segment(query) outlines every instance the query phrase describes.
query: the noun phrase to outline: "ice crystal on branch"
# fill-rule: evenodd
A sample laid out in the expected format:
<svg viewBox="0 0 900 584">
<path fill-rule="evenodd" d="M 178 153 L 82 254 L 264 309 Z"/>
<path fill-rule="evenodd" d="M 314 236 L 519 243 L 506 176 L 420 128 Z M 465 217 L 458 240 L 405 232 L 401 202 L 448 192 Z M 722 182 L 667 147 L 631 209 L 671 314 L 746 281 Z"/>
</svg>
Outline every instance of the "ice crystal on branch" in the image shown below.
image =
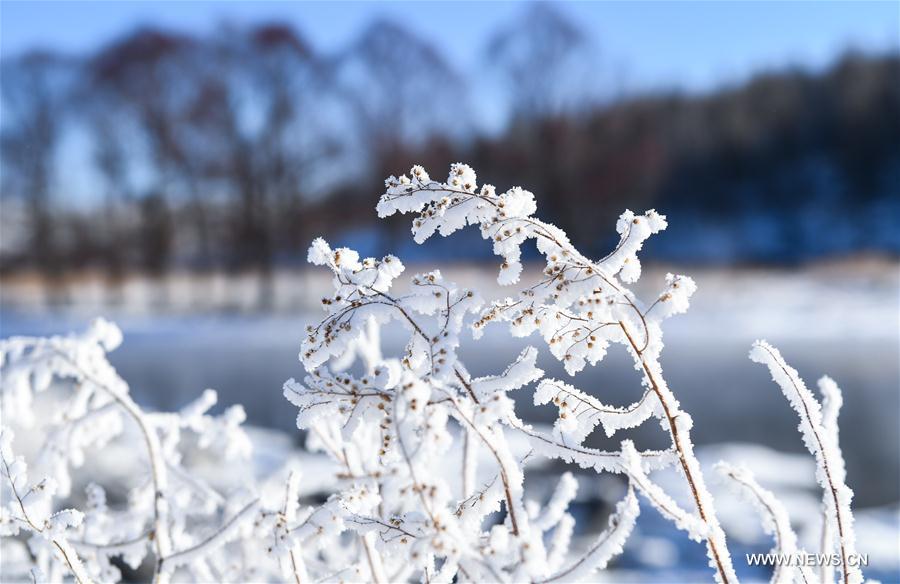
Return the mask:
<svg viewBox="0 0 900 584">
<path fill-rule="evenodd" d="M 25 529 L 35 534 L 27 542 L 37 565 L 48 580 L 57 581 L 67 572 L 81 582 L 119 580 L 120 574 L 110 558 L 121 557 L 135 569 L 149 552 L 153 554 L 156 580 L 165 581 L 174 568 L 191 563 L 190 570 L 198 580 L 216 572 L 203 569 L 204 558 L 215 554 L 217 541 L 202 545 L 196 531 L 186 531 L 187 524 L 201 525 L 221 539 L 219 517 L 233 505 L 233 499 L 215 492 L 183 465 L 182 441 L 187 433 L 196 447 L 230 465 L 248 461 L 250 442 L 240 427 L 245 415 L 238 405 L 216 417 L 206 413 L 217 400 L 212 389 L 178 413 L 145 413 L 130 397 L 128 385 L 116 374 L 105 355 L 119 345 L 123 337 L 116 326 L 101 319 L 80 335 L 42 339 L 12 338 L 1 342 L 3 424 L 13 423 L 39 433 L 42 444 L 34 465 L 46 476 L 32 485 L 26 480 L 24 459 L 12 456 L 12 432 L 3 430 L 3 517 L 6 535 L 14 535 Z M 130 442 L 130 449 L 145 469 L 131 486 L 126 508 L 110 510 L 103 487 L 95 484 L 88 485 L 85 512 L 58 509 L 73 487 L 73 471 L 84 465 L 88 452 L 101 452 L 115 442 Z M 33 399 L 42 392 L 52 394 L 51 411 L 43 411 L 40 421 L 33 414 Z"/>
<path fill-rule="evenodd" d="M 380 217 L 397 212 L 419 213 L 412 225 L 416 241 L 422 241 L 436 232 L 446 235 L 467 225 L 477 225 L 501 261 L 498 283 L 507 285 L 520 281 L 522 245 L 532 239 L 546 262 L 539 280 L 521 289 L 517 297 L 490 304 L 475 324 L 476 331 L 492 322 L 506 322 L 515 337 L 538 333 L 572 376 L 588 365 L 600 363 L 611 343 L 623 344 L 632 355 L 637 369 L 642 372 L 646 392 L 637 402 L 625 408 L 609 408 L 582 390 L 550 381 L 540 384 L 534 403 L 554 402 L 560 410 L 553 438 L 532 436 L 537 447 L 579 464 L 605 470 L 623 467 L 620 463 L 590 465 L 591 455 L 600 455 L 578 446 L 597 424 L 608 422 L 607 434 L 639 424 L 654 414 L 670 432 L 673 446 L 693 496 L 704 529 L 693 529 L 692 534 L 702 533 L 719 581 L 735 581 L 724 537 L 689 440 L 690 421 L 667 386 L 658 360 L 662 347 L 662 320 L 685 311 L 696 286 L 687 276 L 667 276 L 665 286 L 653 302 L 645 306 L 627 286 L 641 277 L 638 253 L 647 239 L 667 227 L 666 218 L 652 210 L 640 215 L 626 210 L 615 225 L 621 239 L 613 251 L 597 262 L 577 251 L 562 230 L 535 217 L 536 207 L 532 194 L 516 186 L 499 195 L 490 185 L 478 188 L 474 173 L 466 165 L 455 164 L 446 183 L 434 181 L 416 167 L 411 177 L 390 178 L 378 207 Z M 647 401 L 651 391 L 655 400 Z"/>
<path fill-rule="evenodd" d="M 721 475 L 727 479 L 730 486 L 737 491 L 755 507 L 762 518 L 764 531 L 773 536 L 775 545 L 771 553 L 791 556 L 803 552 L 799 549 L 796 535 L 790 524 L 789 516 L 784 506 L 772 492 L 761 487 L 748 469 L 744 467 L 735 467 L 721 461 L 715 466 Z M 806 566 L 776 566 L 772 578 L 773 584 L 789 583 L 795 581 L 812 582 L 817 579 Z"/>
<path fill-rule="evenodd" d="M 757 341 L 751 350 L 750 359 L 767 366 L 774 381 L 778 384 L 791 406 L 800 417 L 799 429 L 805 445 L 814 456 L 817 464 L 816 478 L 824 491 L 823 502 L 825 518 L 829 531 L 835 535 L 835 545 L 841 557 L 844 582 L 855 584 L 863 579 L 858 566 L 853 563 L 852 558 L 856 557 L 854 522 L 850 505 L 854 492 L 846 485 L 844 461 L 838 443 L 836 420 L 841 401 L 840 391 L 835 383 L 827 377 L 819 384 L 828 405 L 827 418 L 823 418 L 822 407 L 793 368 L 786 363 L 777 349 L 764 341 Z M 832 549 L 822 549 L 823 553 L 832 553 Z M 831 545 L 829 538 L 823 544 Z"/>
<path fill-rule="evenodd" d="M 479 185 L 474 170 L 455 163 L 445 183 L 432 180 L 422 166 L 386 181 L 377 214 L 412 213 L 415 241 L 476 227 L 500 259 L 499 283 L 520 286 L 516 294 L 484 303 L 478 293 L 448 282 L 438 269 L 403 279 L 404 266 L 397 257 L 361 258 L 357 252 L 316 239 L 309 248 L 308 262 L 332 273 L 332 291 L 321 299 L 324 318 L 308 327 L 299 353 L 306 375 L 283 385 L 284 396 L 297 410 L 297 427 L 306 433 L 306 450 L 330 461 L 328 480 L 311 483 L 305 469 L 289 461 L 268 477 L 251 472 L 252 444 L 241 428 L 245 415 L 240 405 L 211 416 L 218 397 L 211 389 L 173 413 L 143 411 L 105 357 L 123 340 L 116 326 L 99 320 L 85 334 L 45 339 L 15 338 L 0 342 L 3 418 L 36 432 L 43 442 L 33 462 L 13 453 L 12 431 L 2 430 L 3 499 L 0 514 L 4 550 L 27 560 L 2 566 L 4 579 L 111 581 L 120 579 L 120 560 L 156 582 L 187 579 L 197 581 L 566 582 L 592 579 L 622 552 L 645 501 L 706 549 L 711 573 L 719 582 L 737 582 L 723 531 L 691 440 L 693 421 L 666 382 L 660 362 L 665 320 L 686 310 L 697 285 L 687 276 L 667 274 L 656 296 L 641 300 L 629 287 L 642 275 L 638 253 L 647 239 L 666 228 L 666 218 L 654 211 L 622 214 L 615 226 L 621 240 L 606 257 L 593 261 L 576 250 L 562 230 L 538 218 L 534 195 L 517 186 L 499 194 L 492 185 Z M 846 561 L 855 552 L 849 488 L 838 442 L 837 417 L 843 399 L 834 381 L 821 379 L 822 407 L 773 347 L 758 342 L 750 357 L 767 365 L 801 419 L 800 431 L 817 460 L 824 505 L 823 552 L 841 551 L 843 583 L 858 582 L 862 575 Z M 534 345 L 491 375 L 473 377 L 457 353 L 467 327 L 476 340 L 491 323 L 504 325 L 512 337 L 535 336 L 571 375 L 600 363 L 611 346 L 621 345 L 632 358 L 641 384 L 629 406 L 608 406 L 600 389 L 544 377 Z M 561 473 L 551 494 L 538 499 L 524 487 L 530 463 L 551 458 L 581 469 L 582 488 L 594 488 L 593 473 L 617 473 L 626 487 L 605 529 L 574 546 L 575 516 L 569 509 L 580 487 L 575 473 Z M 86 459 L 120 443 L 132 454 L 133 479 L 125 502 L 108 503 L 105 485 L 88 483 L 81 510 L 67 504 Z M 781 553 L 797 552 L 797 539 L 780 502 L 741 468 L 723 465 L 720 472 L 754 503 Z M 641 450 L 627 439 L 618 450 L 599 450 L 584 443 L 600 426 L 607 437 L 654 419 L 668 433 L 669 446 L 662 450 Z M 533 391 L 533 403 L 556 410 L 553 428 L 535 427 L 518 418 L 511 392 Z M 234 479 L 228 488 L 213 488 L 191 464 L 190 449 L 200 450 Z M 544 260 L 539 276 L 523 283 L 522 246 L 533 241 Z M 379 340 L 385 325 L 406 332 L 402 351 L 385 356 Z M 681 494 L 664 490 L 652 473 L 674 465 L 684 482 Z M 776 570 L 774 581 L 814 580 L 809 570 Z M 52 411 L 36 416 L 35 400 L 50 395 Z"/>
</svg>

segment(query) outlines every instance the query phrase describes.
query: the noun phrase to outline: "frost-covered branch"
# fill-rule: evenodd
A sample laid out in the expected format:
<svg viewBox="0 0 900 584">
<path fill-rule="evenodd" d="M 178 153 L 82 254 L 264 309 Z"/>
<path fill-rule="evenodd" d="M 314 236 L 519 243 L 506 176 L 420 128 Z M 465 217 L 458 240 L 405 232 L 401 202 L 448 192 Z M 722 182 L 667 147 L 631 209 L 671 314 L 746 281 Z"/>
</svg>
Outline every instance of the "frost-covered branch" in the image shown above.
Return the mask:
<svg viewBox="0 0 900 584">
<path fill-rule="evenodd" d="M 609 527 L 602 532 L 586 553 L 564 569 L 552 575 L 542 582 L 564 581 L 582 581 L 590 577 L 595 571 L 604 569 L 612 558 L 623 551 L 625 542 L 633 529 L 640 511 L 637 499 L 632 488 L 629 487 L 624 499 L 618 503 L 615 512 L 609 517 Z"/>
<path fill-rule="evenodd" d="M 16 338 L 0 341 L 0 406 L 3 416 L 38 438 L 33 468 L 46 479 L 28 484 L 24 460 L 11 456 L 9 432 L 3 431 L 3 503 L 0 514 L 4 550 L 28 545 L 28 560 L 2 571 L 3 579 L 62 581 L 68 572 L 81 582 L 120 580 L 119 558 L 146 579 L 207 581 L 560 582 L 589 579 L 621 553 L 640 513 L 638 494 L 693 539 L 704 543 L 717 581 L 737 582 L 725 537 L 691 441 L 692 420 L 667 384 L 660 364 L 665 320 L 686 310 L 697 285 L 688 276 L 667 275 L 657 295 L 644 302 L 628 287 L 640 277 L 638 253 L 646 240 L 667 227 L 666 218 L 654 211 L 622 214 L 616 226 L 620 242 L 606 257 L 593 261 L 577 251 L 562 230 L 537 218 L 534 195 L 518 187 L 499 194 L 491 185 L 478 185 L 472 168 L 456 163 L 445 183 L 431 180 L 420 166 L 409 177 L 389 178 L 377 208 L 380 216 L 412 211 L 415 241 L 474 225 L 500 258 L 499 283 L 512 286 L 523 276 L 522 245 L 532 240 L 545 261 L 539 276 L 508 298 L 483 301 L 476 291 L 456 286 L 435 269 L 399 282 L 406 268 L 397 257 L 361 258 L 357 252 L 316 239 L 309 248 L 308 262 L 331 272 L 333 290 L 322 298 L 323 318 L 308 327 L 298 355 L 306 374 L 283 384 L 283 395 L 297 410 L 297 427 L 306 432 L 306 451 L 330 463 L 327 480 L 304 481 L 304 469 L 288 459 L 262 477 L 251 463 L 253 445 L 241 427 L 246 415 L 238 404 L 212 416 L 218 395 L 211 389 L 175 412 L 154 412 L 141 409 L 106 357 L 122 341 L 118 328 L 100 319 L 84 334 L 44 339 Z M 855 554 L 849 491 L 838 442 L 839 389 L 829 379 L 820 380 L 824 409 L 772 347 L 759 342 L 751 357 L 767 364 L 800 417 L 805 442 L 816 457 L 824 493 L 823 553 L 839 546 L 845 582 L 859 582 L 861 575 L 848 559 Z M 513 337 L 537 336 L 570 376 L 601 362 L 611 345 L 620 344 L 632 357 L 642 385 L 626 407 L 606 405 L 601 389 L 549 378 L 537 366 L 539 349 L 531 346 L 492 375 L 474 377 L 458 355 L 465 328 L 477 339 L 490 324 L 503 323 Z M 628 485 L 605 530 L 573 545 L 578 476 L 563 472 L 548 498 L 526 490 L 525 476 L 540 459 L 561 461 L 583 474 L 615 473 Z M 722 470 L 759 507 L 779 553 L 798 549 L 783 506 L 744 471 L 723 465 Z M 662 450 L 641 449 L 626 439 L 619 450 L 601 450 L 584 444 L 600 426 L 608 438 L 653 419 L 668 433 L 670 444 Z M 126 495 L 107 503 L 106 488 L 81 471 L 88 459 L 121 451 Z M 532 391 L 534 404 L 555 409 L 553 428 L 535 427 L 518 418 L 512 392 Z M 671 466 L 683 477 L 684 498 L 664 489 L 650 475 Z M 391 355 L 381 349 L 382 328 L 390 326 L 406 335 L 403 350 Z M 213 482 L 192 462 L 200 452 L 221 471 Z M 78 511 L 66 506 L 75 488 L 84 488 L 86 501 Z M 805 570 L 777 570 L 775 581 L 813 576 Z"/>
<path fill-rule="evenodd" d="M 464 164 L 455 164 L 445 184 L 431 179 L 422 167 L 414 167 L 409 175 L 386 180 L 387 189 L 378 206 L 379 217 L 399 212 L 419 213 L 412 226 L 416 242 L 422 242 L 436 232 L 446 236 L 468 225 L 479 225 L 483 238 L 492 242 L 494 253 L 502 258 L 498 283 L 505 285 L 517 283 L 522 272 L 521 245 L 532 239 L 547 262 L 539 281 L 521 290 L 517 298 L 493 302 L 473 325 L 478 333 L 490 322 L 507 322 L 514 336 L 527 336 L 536 331 L 545 339 L 551 353 L 562 361 L 568 373 L 575 374 L 588 364 L 595 365 L 604 357 L 610 343 L 624 344 L 644 376 L 645 389 L 657 398 L 651 403 L 646 392 L 633 406 L 610 409 L 581 390 L 551 382 L 546 383 L 536 396 L 536 404 L 554 400 L 560 411 L 555 433 L 577 447 L 599 422 L 610 436 L 617 430 L 638 425 L 653 415 L 664 421 L 701 520 L 710 529 L 707 544 L 711 563 L 722 583 L 736 580 L 721 527 L 690 441 L 690 420 L 664 381 L 658 359 L 662 346 L 661 322 L 671 316 L 685 311 L 696 286 L 689 277 L 668 275 L 663 290 L 646 309 L 626 286 L 640 278 L 640 264 L 637 255 L 647 237 L 666 229 L 666 218 L 652 210 L 640 216 L 628 211 L 622 214 L 616 227 L 621 239 L 615 249 L 602 259 L 594 262 L 576 250 L 561 230 L 534 217 L 536 206 L 532 193 L 516 187 L 498 195 L 493 185 L 478 186 L 474 171 Z"/>
<path fill-rule="evenodd" d="M 240 526 L 256 513 L 259 502 L 257 498 L 246 505 L 211 535 L 186 549 L 175 552 L 170 555 L 162 557 L 158 563 L 160 573 L 168 576 L 177 567 L 195 562 L 209 555 L 215 550 L 221 547 L 236 535 L 236 532 Z"/>
<path fill-rule="evenodd" d="M 121 344 L 121 332 L 103 319 L 95 321 L 85 333 L 44 339 L 18 337 L 0 341 L 3 420 L 21 428 L 23 435 L 35 435 L 42 444 L 35 460 L 35 468 L 48 476 L 21 496 L 24 504 L 17 515 L 14 505 L 21 493 L 15 474 L 20 465 L 9 463 L 5 471 L 12 505 L 4 505 L 3 517 L 15 518 L 4 530 L 4 536 L 16 536 L 20 527 L 47 513 L 58 523 L 65 517 L 71 518 L 65 538 L 58 529 L 49 540 L 58 549 L 65 564 L 80 580 L 119 580 L 120 572 L 110 559 L 121 556 L 133 569 L 138 567 L 152 545 L 156 579 L 166 578 L 159 567 L 171 554 L 173 542 L 188 548 L 196 544 L 184 525 L 199 525 L 217 510 L 230 506 L 230 498 L 216 492 L 184 465 L 182 436 L 192 435 L 191 445 L 226 462 L 244 461 L 249 453 L 249 441 L 239 426 L 244 417 L 241 408 L 229 408 L 221 417 L 206 414 L 216 401 L 215 391 L 207 390 L 202 397 L 179 412 L 168 414 L 144 412 L 130 396 L 128 387 L 108 362 L 105 354 Z M 107 503 L 105 489 L 93 482 L 86 487 L 87 502 L 83 510 L 59 511 L 59 501 L 69 497 L 76 482 L 75 471 L 85 464 L 89 452 L 119 445 L 136 454 L 135 460 L 123 459 L 120 464 L 137 468 L 125 509 L 112 509 Z M 49 555 L 37 548 L 33 537 L 28 543 L 35 551 L 35 562 L 45 577 L 56 581 L 59 570 Z M 38 396 L 49 404 L 40 417 L 34 416 L 34 403 Z M 39 510 L 30 508 L 39 491 L 42 495 Z M 46 525 L 35 524 L 41 533 L 50 533 Z"/>
<path fill-rule="evenodd" d="M 115 389 L 84 368 L 79 362 L 75 361 L 66 353 L 56 349 L 61 359 L 66 360 L 81 380 L 89 382 L 109 395 L 131 418 L 138 427 L 145 443 L 153 487 L 154 516 L 153 539 L 158 558 L 163 558 L 169 553 L 170 543 L 168 532 L 168 505 L 165 494 L 168 484 L 168 471 L 162 455 L 158 436 L 155 430 L 151 428 L 142 411 L 126 392 Z M 124 382 L 114 378 L 117 386 L 123 386 Z M 108 375 L 114 375 L 110 369 L 104 368 Z M 120 343 L 110 344 L 108 348 L 112 349 Z M 158 561 L 157 572 L 161 568 Z"/>
<path fill-rule="evenodd" d="M 835 450 L 839 455 L 838 459 L 834 461 L 835 466 L 840 465 L 835 471 L 844 476 L 843 463 L 843 456 L 840 451 L 838 418 L 840 410 L 843 404 L 843 399 L 841 391 L 834 380 L 827 376 L 823 376 L 818 380 L 817 384 L 822 397 L 822 426 L 824 433 L 830 435 Z M 823 511 L 820 544 L 820 553 L 825 554 L 832 552 L 835 548 L 834 537 L 832 530 L 832 521 L 829 520 L 828 511 L 830 507 L 828 499 L 830 493 L 824 490 L 822 505 Z M 833 567 L 824 562 L 819 571 L 819 579 L 822 584 L 830 584 L 834 579 Z"/>
<path fill-rule="evenodd" d="M 75 550 L 64 534 L 70 528 L 78 527 L 83 520 L 83 514 L 77 510 L 69 509 L 50 513 L 46 500 L 54 494 L 55 482 L 45 479 L 25 489 L 28 484 L 27 466 L 23 458 L 14 456 L 12 449 L 12 432 L 8 430 L 0 430 L 0 461 L 3 477 L 12 494 L 18 513 L 11 514 L 12 519 L 18 523 L 12 529 L 23 526 L 51 544 L 55 548 L 65 565 L 80 584 L 88 584 L 92 582 Z"/>
<path fill-rule="evenodd" d="M 795 557 L 799 553 L 804 553 L 798 548 L 797 537 L 791 526 L 787 510 L 772 492 L 761 487 L 748 469 L 730 465 L 722 461 L 715 467 L 736 490 L 754 505 L 762 517 L 764 531 L 774 537 L 773 553 L 786 557 Z M 776 564 L 771 583 L 776 584 L 789 584 L 795 580 L 792 570 Z M 794 568 L 799 572 L 799 581 L 808 582 L 816 582 L 815 577 L 806 566 L 798 566 Z"/>
<path fill-rule="evenodd" d="M 750 352 L 750 360 L 767 366 L 774 380 L 779 386 L 790 404 L 800 417 L 799 429 L 808 450 L 814 455 L 817 465 L 816 477 L 825 492 L 824 504 L 826 517 L 837 537 L 837 546 L 840 552 L 843 582 L 855 584 L 862 581 L 862 575 L 855 561 L 856 554 L 852 512 L 850 506 L 853 494 L 845 482 L 845 469 L 842 455 L 838 446 L 836 426 L 838 391 L 836 384 L 825 382 L 825 393 L 830 399 L 826 429 L 821 406 L 794 369 L 786 363 L 777 349 L 764 341 L 757 341 Z"/>
</svg>

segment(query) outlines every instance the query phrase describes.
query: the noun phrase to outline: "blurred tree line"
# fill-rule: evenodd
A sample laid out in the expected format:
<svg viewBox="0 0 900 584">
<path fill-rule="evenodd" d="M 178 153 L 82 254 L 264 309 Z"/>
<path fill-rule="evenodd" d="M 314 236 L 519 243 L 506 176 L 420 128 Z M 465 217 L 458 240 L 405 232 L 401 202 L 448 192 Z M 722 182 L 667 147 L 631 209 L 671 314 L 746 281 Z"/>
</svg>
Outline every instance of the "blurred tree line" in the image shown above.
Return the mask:
<svg viewBox="0 0 900 584">
<path fill-rule="evenodd" d="M 320 233 L 349 238 L 364 251 L 379 253 L 405 245 L 406 219 L 374 225 L 374 207 L 383 179 L 422 162 L 438 179 L 453 161 L 469 161 L 482 179 L 503 188 L 518 184 L 535 192 L 543 215 L 565 228 L 580 247 L 602 254 L 616 216 L 623 208 L 656 208 L 675 219 L 664 246 L 648 250 L 651 256 L 694 261 L 792 261 L 868 249 L 897 254 L 900 242 L 900 57 L 848 52 L 823 73 L 789 69 L 763 73 L 742 84 L 696 96 L 676 92 L 613 96 L 593 90 L 599 75 L 585 33 L 550 7 L 536 4 L 509 31 L 499 30 L 483 50 L 487 75 L 468 79 L 449 65 L 432 42 L 390 21 L 373 22 L 350 47 L 337 54 L 321 54 L 293 28 L 275 22 L 248 28 L 225 27 L 203 38 L 156 29 L 137 30 L 83 58 L 36 51 L 2 61 L 2 271 L 37 270 L 52 280 L 84 268 L 102 269 L 113 282 L 134 271 L 159 275 L 170 269 L 257 271 L 266 276 L 277 266 L 302 262 L 310 239 Z M 473 85 L 498 81 L 497 98 L 504 100 L 509 120 L 500 131 L 485 132 L 473 117 Z M 489 248 L 453 243 L 456 257 L 477 257 Z M 73 196 L 75 184 L 91 198 Z"/>
</svg>

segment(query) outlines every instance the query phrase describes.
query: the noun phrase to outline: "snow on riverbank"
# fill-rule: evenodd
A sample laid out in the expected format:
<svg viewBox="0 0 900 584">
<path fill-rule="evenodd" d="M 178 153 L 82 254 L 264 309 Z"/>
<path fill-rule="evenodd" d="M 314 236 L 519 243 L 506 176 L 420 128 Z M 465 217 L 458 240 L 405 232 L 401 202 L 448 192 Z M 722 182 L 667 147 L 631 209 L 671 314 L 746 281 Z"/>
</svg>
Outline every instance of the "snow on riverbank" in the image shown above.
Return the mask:
<svg viewBox="0 0 900 584">
<path fill-rule="evenodd" d="M 678 271 L 692 276 L 699 285 L 689 314 L 672 322 L 674 330 L 688 329 L 703 334 L 728 335 L 732 333 L 789 334 L 799 338 L 820 338 L 824 336 L 896 339 L 900 280 L 900 263 L 889 260 L 859 260 L 800 269 L 729 269 L 648 267 L 636 290 L 644 298 L 654 298 L 667 271 Z M 0 309 L 9 320 L 11 314 L 34 315 L 53 313 L 72 318 L 103 314 L 117 318 L 194 315 L 293 315 L 318 311 L 321 296 L 330 289 L 330 276 L 314 270 L 278 270 L 267 283 L 252 274 L 227 275 L 219 273 L 204 275 L 175 273 L 160 279 L 132 276 L 115 288 L 109 288 L 98 274 L 87 274 L 70 280 L 64 292 L 51 292 L 35 278 L 9 277 L 0 280 Z M 503 297 L 511 291 L 497 285 L 494 266 L 474 265 L 452 265 L 442 271 L 447 279 L 480 291 L 487 297 Z M 409 274 L 432 268 L 425 264 L 408 266 Z M 528 265 L 522 278 L 529 279 L 528 271 L 537 268 Z"/>
</svg>

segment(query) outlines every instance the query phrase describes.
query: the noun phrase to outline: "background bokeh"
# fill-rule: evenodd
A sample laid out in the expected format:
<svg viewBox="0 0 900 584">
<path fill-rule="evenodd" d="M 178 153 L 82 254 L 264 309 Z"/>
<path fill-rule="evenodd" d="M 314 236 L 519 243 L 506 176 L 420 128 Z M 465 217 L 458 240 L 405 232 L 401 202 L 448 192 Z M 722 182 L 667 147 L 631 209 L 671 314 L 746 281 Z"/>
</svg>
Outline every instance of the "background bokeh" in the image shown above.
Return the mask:
<svg viewBox="0 0 900 584">
<path fill-rule="evenodd" d="M 440 179 L 453 161 L 466 161 L 499 190 L 518 185 L 535 192 L 541 217 L 562 226 L 586 253 L 601 257 L 615 242 L 614 220 L 622 210 L 655 208 L 669 217 L 670 228 L 646 244 L 641 292 L 653 296 L 667 270 L 693 274 L 700 286 L 690 313 L 672 321 L 663 362 L 670 384 L 693 416 L 699 444 L 754 443 L 785 452 L 803 452 L 792 412 L 762 369 L 745 359 L 751 340 L 766 336 L 810 383 L 826 372 L 846 391 L 841 436 L 858 507 L 892 512 L 894 541 L 900 486 L 900 319 L 900 13 L 893 2 L 390 3 L 2 2 L 2 54 L 0 118 L 0 335 L 62 333 L 102 313 L 122 324 L 127 342 L 111 357 L 141 402 L 151 407 L 176 408 L 205 387 L 219 389 L 223 405 L 245 403 L 251 424 L 292 432 L 294 411 L 281 398 L 282 381 L 302 375 L 296 351 L 329 278 L 304 267 L 306 246 L 318 234 L 368 255 L 398 254 L 413 272 L 439 265 L 453 279 L 499 296 L 490 249 L 473 231 L 415 246 L 405 216 L 379 222 L 373 209 L 385 178 L 420 163 Z M 633 402 L 640 382 L 624 354 L 614 353 L 575 382 L 615 404 Z M 462 352 L 476 374 L 500 370 L 522 347 L 497 331 Z M 664 434 L 647 428 L 635 436 L 648 445 L 663 445 Z M 529 420 L 547 419 L 522 395 L 521 410 Z M 553 375 L 564 376 L 552 358 L 540 362 Z M 399 348 L 400 335 L 386 335 L 387 348 Z"/>
<path fill-rule="evenodd" d="M 161 275 L 173 270 L 253 272 L 266 279 L 278 268 L 301 265 L 307 244 L 317 233 L 352 242 L 371 254 L 392 247 L 415 257 L 487 258 L 490 250 L 473 240 L 417 249 L 408 241 L 405 221 L 375 222 L 371 207 L 384 179 L 419 162 L 441 176 L 451 161 L 465 160 L 499 188 L 520 184 L 536 193 L 543 216 L 563 226 L 580 246 L 597 255 L 609 246 L 613 222 L 622 209 L 658 207 L 674 218 L 665 243 L 648 249 L 650 258 L 719 264 L 796 262 L 861 252 L 898 253 L 900 84 L 896 10 L 889 3 L 756 6 L 749 4 L 414 4 L 266 5 L 140 4 L 4 3 L 2 80 L 3 275 L 28 271 L 60 284 L 90 269 L 104 275 L 113 287 L 133 273 Z M 108 11 L 120 14 L 117 28 L 107 29 Z M 89 39 L 62 32 L 75 24 Z M 343 40 L 321 40 L 329 31 Z"/>
</svg>

